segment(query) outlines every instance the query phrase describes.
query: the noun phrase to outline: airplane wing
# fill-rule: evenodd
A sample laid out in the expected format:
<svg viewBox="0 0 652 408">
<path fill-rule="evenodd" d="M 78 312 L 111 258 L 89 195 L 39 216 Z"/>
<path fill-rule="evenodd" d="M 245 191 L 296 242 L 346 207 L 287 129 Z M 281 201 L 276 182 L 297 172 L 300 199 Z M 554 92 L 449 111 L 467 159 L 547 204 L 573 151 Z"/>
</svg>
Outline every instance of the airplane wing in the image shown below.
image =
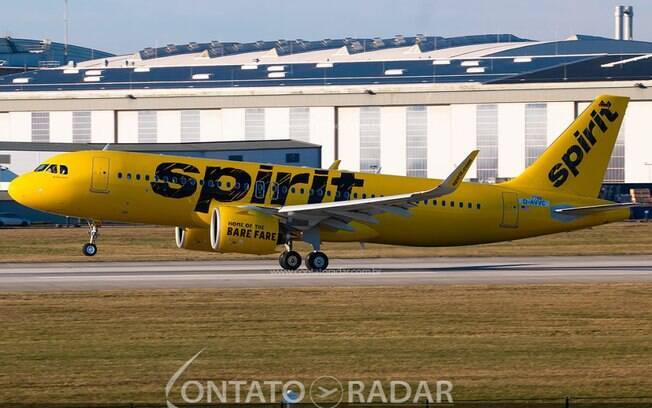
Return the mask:
<svg viewBox="0 0 652 408">
<path fill-rule="evenodd" d="M 376 224 L 380 221 L 374 216 L 383 213 L 390 213 L 406 217 L 411 215 L 409 209 L 417 205 L 417 202 L 428 199 L 432 199 L 452 193 L 458 188 L 478 154 L 478 150 L 473 150 L 446 179 L 434 188 L 427 190 L 388 196 L 342 201 L 327 202 L 311 204 L 292 205 L 275 208 L 252 206 L 243 206 L 248 209 L 276 215 L 288 226 L 298 230 L 308 230 L 318 225 L 322 225 L 337 230 L 354 231 L 353 227 L 348 224 L 352 221 L 359 221 L 371 224 Z"/>
<path fill-rule="evenodd" d="M 599 212 L 612 210 L 621 208 L 636 207 L 640 205 L 637 203 L 616 203 L 585 206 L 576 207 L 560 208 L 553 210 L 557 213 L 573 215 L 581 215 Z"/>
</svg>

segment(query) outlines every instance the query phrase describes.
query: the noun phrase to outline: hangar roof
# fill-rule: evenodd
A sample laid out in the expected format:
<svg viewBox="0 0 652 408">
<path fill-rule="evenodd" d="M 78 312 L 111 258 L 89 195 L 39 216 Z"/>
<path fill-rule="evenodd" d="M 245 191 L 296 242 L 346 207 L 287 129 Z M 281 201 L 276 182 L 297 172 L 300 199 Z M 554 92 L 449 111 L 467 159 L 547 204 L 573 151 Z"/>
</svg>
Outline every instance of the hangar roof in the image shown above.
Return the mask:
<svg viewBox="0 0 652 408">
<path fill-rule="evenodd" d="M 544 42 L 525 39 L 509 34 L 487 34 L 459 37 L 396 36 L 390 39 L 351 38 L 315 41 L 293 40 L 261 41 L 250 43 L 218 42 L 186 44 L 144 49 L 133 54 L 102 58 L 67 66 L 0 77 L 0 92 L 136 89 L 167 89 L 301 86 L 374 85 L 379 84 L 510 83 L 624 80 L 646 80 L 652 78 L 652 42 L 618 40 L 586 35 L 576 35 L 564 40 Z"/>
<path fill-rule="evenodd" d="M 87 150 L 99 150 L 106 149 L 112 151 L 155 152 L 226 151 L 285 149 L 322 148 L 318 145 L 290 139 L 284 140 L 229 141 L 186 143 L 122 143 L 114 144 L 92 143 L 45 143 L 23 142 L 0 142 L 0 151 L 40 151 L 67 152 Z"/>
</svg>

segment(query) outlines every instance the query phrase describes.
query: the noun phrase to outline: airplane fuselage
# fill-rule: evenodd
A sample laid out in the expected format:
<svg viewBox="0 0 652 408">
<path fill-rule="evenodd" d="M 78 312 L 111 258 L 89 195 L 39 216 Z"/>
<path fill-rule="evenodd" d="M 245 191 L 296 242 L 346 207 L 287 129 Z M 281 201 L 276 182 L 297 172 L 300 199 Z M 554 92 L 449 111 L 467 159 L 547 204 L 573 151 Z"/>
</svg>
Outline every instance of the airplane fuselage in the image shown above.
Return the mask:
<svg viewBox="0 0 652 408">
<path fill-rule="evenodd" d="M 18 199 L 27 205 L 54 213 L 96 220 L 203 228 L 208 228 L 210 206 L 239 206 L 252 205 L 277 208 L 281 206 L 352 200 L 393 195 L 431 189 L 439 184 L 442 180 L 266 164 L 109 151 L 86 151 L 59 155 L 46 162 L 66 167 L 66 175 L 45 170 L 21 176 L 23 183 L 38 185 L 38 193 Z M 446 246 L 496 242 L 577 229 L 627 218 L 630 210 L 622 209 L 579 216 L 557 214 L 554 210 L 558 208 L 608 203 L 599 199 L 563 194 L 550 190 L 515 189 L 505 184 L 462 183 L 456 191 L 443 197 L 418 202 L 409 215 L 387 212 L 376 215 L 378 223 L 351 222 L 354 231 L 338 231 L 321 227 L 321 240 L 326 241 L 356 241 L 417 246 Z"/>
</svg>

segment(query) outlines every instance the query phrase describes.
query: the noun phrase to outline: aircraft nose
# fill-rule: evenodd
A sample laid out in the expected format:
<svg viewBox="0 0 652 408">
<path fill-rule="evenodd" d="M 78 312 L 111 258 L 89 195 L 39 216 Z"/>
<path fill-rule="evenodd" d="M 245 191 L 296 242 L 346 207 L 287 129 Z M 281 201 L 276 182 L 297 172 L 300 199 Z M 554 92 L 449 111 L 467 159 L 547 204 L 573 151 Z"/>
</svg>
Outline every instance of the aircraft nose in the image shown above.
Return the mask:
<svg viewBox="0 0 652 408">
<path fill-rule="evenodd" d="M 10 182 L 8 189 L 8 193 L 11 198 L 15 201 L 21 204 L 26 205 L 25 203 L 27 200 L 26 194 L 25 179 L 23 176 L 19 176 Z"/>
</svg>

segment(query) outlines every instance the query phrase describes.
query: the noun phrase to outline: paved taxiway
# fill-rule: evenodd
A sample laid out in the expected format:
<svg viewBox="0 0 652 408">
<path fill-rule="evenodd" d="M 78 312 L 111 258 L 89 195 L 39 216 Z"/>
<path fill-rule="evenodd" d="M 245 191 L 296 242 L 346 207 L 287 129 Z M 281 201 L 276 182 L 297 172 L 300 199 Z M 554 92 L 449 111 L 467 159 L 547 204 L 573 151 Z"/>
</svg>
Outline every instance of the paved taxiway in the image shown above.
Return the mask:
<svg viewBox="0 0 652 408">
<path fill-rule="evenodd" d="M 0 264 L 0 291 L 39 290 L 82 290 L 140 288 L 184 288 L 231 287 L 246 288 L 326 286 L 377 286 L 435 284 L 515 284 L 613 282 L 652 282 L 652 256 L 606 256 L 602 257 L 541 257 L 381 259 L 363 259 L 333 260 L 327 273 L 310 273 L 304 270 L 285 272 L 278 269 L 278 264 L 272 260 L 249 261 L 183 262 L 146 262 L 116 263 L 94 262 L 87 263 L 15 264 Z"/>
</svg>

